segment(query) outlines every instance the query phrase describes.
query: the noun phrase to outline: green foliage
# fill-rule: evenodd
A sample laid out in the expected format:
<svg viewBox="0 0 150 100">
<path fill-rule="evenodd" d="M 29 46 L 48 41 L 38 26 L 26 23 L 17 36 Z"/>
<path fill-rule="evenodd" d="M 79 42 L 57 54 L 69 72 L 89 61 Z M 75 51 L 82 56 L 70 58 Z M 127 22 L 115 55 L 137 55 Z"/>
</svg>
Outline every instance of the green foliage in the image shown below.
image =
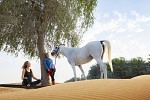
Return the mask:
<svg viewBox="0 0 150 100">
<path fill-rule="evenodd" d="M 31 57 L 39 55 L 38 42 L 43 42 L 39 40 L 41 38 L 40 35 L 43 36 L 44 43 L 41 44 L 48 48 L 51 42 L 53 45 L 59 44 L 68 44 L 72 46 L 77 46 L 81 40 L 82 35 L 93 23 L 94 16 L 93 15 L 93 11 L 96 6 L 96 0 L 0 0 L 0 50 L 3 50 L 7 52 L 18 54 L 18 52 L 22 51 L 23 52 L 27 55 L 31 56 Z"/>
<path fill-rule="evenodd" d="M 148 61 L 150 67 L 150 53 L 149 56 Z"/>
<path fill-rule="evenodd" d="M 125 58 L 121 57 L 120 58 L 116 58 L 112 60 L 113 67 L 114 69 L 114 73 L 112 74 L 114 74 L 116 78 L 121 78 L 119 77 L 125 78 L 125 74 L 127 69 L 126 65 L 126 61 Z"/>
<path fill-rule="evenodd" d="M 93 64 L 88 74 L 87 79 L 99 79 L 100 77 L 100 68 L 98 64 L 94 65 Z"/>
<path fill-rule="evenodd" d="M 125 60 L 125 58 L 121 57 L 119 58 L 114 58 L 112 61 L 114 71 L 113 74 L 110 70 L 110 68 L 108 64 L 107 63 L 108 74 L 108 78 L 113 78 L 126 79 L 134 77 L 139 75 L 150 74 L 150 67 L 146 61 L 145 61 L 140 57 L 134 58 L 128 61 L 129 60 Z M 87 78 L 90 79 L 96 79 L 100 78 L 100 70 L 99 65 L 95 64 L 97 65 L 93 65 L 89 71 Z"/>
</svg>

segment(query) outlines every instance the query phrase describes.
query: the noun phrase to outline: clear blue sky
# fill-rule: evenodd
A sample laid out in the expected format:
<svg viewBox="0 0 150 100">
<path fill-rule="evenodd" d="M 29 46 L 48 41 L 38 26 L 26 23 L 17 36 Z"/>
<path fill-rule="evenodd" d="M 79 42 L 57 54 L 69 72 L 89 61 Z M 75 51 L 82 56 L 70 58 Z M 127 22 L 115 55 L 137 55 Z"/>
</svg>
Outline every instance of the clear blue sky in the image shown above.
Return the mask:
<svg viewBox="0 0 150 100">
<path fill-rule="evenodd" d="M 112 46 L 112 58 L 119 57 L 125 57 L 126 59 L 130 59 L 134 57 L 142 57 L 147 60 L 148 54 L 150 54 L 150 18 L 150 0 L 98 0 L 98 4 L 94 12 L 95 20 L 93 27 L 88 30 L 84 35 L 82 40 L 83 40 L 80 46 L 82 46 L 91 41 L 99 40 L 103 40 L 105 39 L 110 41 Z M 40 71 L 39 60 L 32 59 L 32 60 L 27 58 L 22 55 L 16 57 L 10 54 L 8 55 L 4 52 L 0 52 L 0 83 L 5 83 L 20 82 L 21 80 L 21 73 L 22 69 L 21 68 L 24 62 L 24 61 L 28 60 L 31 62 L 31 66 L 33 70 L 33 71 L 38 78 L 40 78 Z M 58 82 L 62 82 L 74 76 L 73 75 L 72 70 L 65 57 L 60 58 L 62 59 L 57 59 L 57 64 L 56 81 Z M 88 64 L 83 65 L 86 75 L 92 64 L 95 64 L 95 61 L 93 61 Z M 81 74 L 80 70 L 76 67 L 77 73 L 79 77 Z M 105 54 L 105 61 L 107 61 L 107 57 Z"/>
</svg>

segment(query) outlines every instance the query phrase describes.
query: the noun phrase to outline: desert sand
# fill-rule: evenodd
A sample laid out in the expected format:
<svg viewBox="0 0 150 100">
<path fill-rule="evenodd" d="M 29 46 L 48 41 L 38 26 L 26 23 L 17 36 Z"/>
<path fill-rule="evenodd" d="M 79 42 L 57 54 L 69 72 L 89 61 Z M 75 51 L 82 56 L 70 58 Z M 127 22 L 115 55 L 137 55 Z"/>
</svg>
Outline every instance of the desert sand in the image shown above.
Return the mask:
<svg viewBox="0 0 150 100">
<path fill-rule="evenodd" d="M 144 76 L 140 76 L 130 79 L 103 79 L 89 80 L 76 82 L 64 83 L 53 86 L 50 86 L 37 89 L 15 89 L 7 88 L 9 92 L 5 91 L 1 92 L 2 91 L 2 87 L 0 87 L 0 96 L 0 100 L 150 100 L 150 75 L 142 75 Z M 5 87 L 3 90 L 6 89 Z"/>
<path fill-rule="evenodd" d="M 0 94 L 11 92 L 22 90 L 23 89 L 17 88 L 12 88 L 4 87 L 0 87 Z"/>
</svg>

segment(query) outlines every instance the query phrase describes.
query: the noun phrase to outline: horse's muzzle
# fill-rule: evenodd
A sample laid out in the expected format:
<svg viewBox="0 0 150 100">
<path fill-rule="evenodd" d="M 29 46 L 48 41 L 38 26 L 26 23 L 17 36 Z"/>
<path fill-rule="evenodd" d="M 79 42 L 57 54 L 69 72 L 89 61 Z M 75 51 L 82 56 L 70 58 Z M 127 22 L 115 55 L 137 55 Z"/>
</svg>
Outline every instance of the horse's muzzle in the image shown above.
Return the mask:
<svg viewBox="0 0 150 100">
<path fill-rule="evenodd" d="M 55 55 L 55 51 L 52 51 L 51 54 L 53 57 Z"/>
</svg>

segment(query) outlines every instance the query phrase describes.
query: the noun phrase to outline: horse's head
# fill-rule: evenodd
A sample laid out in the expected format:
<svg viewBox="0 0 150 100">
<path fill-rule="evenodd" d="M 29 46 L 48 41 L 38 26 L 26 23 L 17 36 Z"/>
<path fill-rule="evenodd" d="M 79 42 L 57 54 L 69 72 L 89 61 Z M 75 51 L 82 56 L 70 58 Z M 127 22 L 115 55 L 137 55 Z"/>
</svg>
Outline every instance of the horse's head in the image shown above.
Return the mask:
<svg viewBox="0 0 150 100">
<path fill-rule="evenodd" d="M 58 46 L 55 47 L 55 48 L 51 53 L 52 56 L 54 56 L 58 55 L 60 51 L 60 47 Z"/>
</svg>

